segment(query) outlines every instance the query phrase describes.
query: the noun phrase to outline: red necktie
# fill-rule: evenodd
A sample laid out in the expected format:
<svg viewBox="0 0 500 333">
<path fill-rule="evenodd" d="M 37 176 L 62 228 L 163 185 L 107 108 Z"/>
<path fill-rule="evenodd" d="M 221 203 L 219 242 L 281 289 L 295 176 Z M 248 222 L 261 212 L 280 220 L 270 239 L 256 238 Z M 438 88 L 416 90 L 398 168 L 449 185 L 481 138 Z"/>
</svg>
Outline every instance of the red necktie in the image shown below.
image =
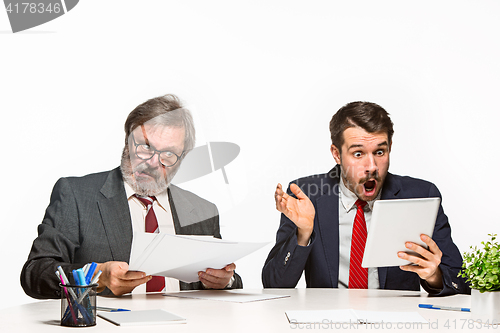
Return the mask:
<svg viewBox="0 0 500 333">
<path fill-rule="evenodd" d="M 364 213 L 364 206 L 368 203 L 358 199 L 355 204 L 357 208 L 356 216 L 354 222 L 352 234 L 350 259 L 349 278 L 349 288 L 362 289 L 368 289 L 368 269 L 361 267 L 367 236 L 367 231 Z"/>
<path fill-rule="evenodd" d="M 148 233 L 152 233 L 159 232 L 158 223 L 156 216 L 152 207 L 153 203 L 156 199 L 155 197 L 141 197 L 137 195 L 135 196 L 147 207 L 147 211 L 145 219 L 145 231 Z M 165 278 L 162 276 L 153 276 L 151 280 L 147 282 L 146 287 L 146 292 L 155 292 L 162 291 L 165 286 Z"/>
</svg>

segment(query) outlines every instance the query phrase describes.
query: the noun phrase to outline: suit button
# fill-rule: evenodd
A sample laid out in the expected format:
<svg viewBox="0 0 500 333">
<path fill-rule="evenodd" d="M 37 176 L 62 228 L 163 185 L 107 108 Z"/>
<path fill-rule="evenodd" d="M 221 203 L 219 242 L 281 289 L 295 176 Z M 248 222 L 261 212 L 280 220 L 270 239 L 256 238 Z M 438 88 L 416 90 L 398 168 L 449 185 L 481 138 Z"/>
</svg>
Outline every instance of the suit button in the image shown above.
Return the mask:
<svg viewBox="0 0 500 333">
<path fill-rule="evenodd" d="M 458 290 L 459 289 L 457 283 L 453 282 L 452 281 L 452 286 L 456 289 Z"/>
</svg>

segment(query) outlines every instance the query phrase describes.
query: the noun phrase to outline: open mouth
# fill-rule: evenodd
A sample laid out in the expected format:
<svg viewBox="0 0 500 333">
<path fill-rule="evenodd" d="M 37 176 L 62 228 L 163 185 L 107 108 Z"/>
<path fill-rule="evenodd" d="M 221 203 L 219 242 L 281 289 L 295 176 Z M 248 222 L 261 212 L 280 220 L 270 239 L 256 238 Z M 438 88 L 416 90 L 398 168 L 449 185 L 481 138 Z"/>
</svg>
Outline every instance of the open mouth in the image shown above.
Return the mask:
<svg viewBox="0 0 500 333">
<path fill-rule="evenodd" d="M 370 196 L 374 195 L 377 183 L 376 180 L 367 180 L 363 185 L 365 194 L 366 196 Z"/>
<path fill-rule="evenodd" d="M 375 180 L 368 180 L 368 181 L 364 183 L 365 190 L 368 192 L 370 192 L 375 189 L 376 184 Z"/>
</svg>

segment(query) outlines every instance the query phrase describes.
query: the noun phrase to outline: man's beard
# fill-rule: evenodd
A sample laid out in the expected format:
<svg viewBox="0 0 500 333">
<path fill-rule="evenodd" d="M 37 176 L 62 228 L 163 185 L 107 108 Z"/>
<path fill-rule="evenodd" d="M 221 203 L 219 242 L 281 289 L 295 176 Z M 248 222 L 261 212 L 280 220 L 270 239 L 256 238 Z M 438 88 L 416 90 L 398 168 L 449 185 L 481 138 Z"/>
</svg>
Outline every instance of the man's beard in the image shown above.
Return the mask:
<svg viewBox="0 0 500 333">
<path fill-rule="evenodd" d="M 139 164 L 133 169 L 130 160 L 131 158 L 128 145 L 126 145 L 123 150 L 122 154 L 120 167 L 124 181 L 140 196 L 156 196 L 166 192 L 171 180 L 177 171 L 180 164 L 180 160 L 177 165 L 168 171 L 161 165 L 157 168 L 151 168 L 148 163 L 144 162 Z M 133 175 L 137 172 L 143 173 L 152 177 L 152 178 L 146 176 L 147 180 L 138 179 Z"/>
</svg>

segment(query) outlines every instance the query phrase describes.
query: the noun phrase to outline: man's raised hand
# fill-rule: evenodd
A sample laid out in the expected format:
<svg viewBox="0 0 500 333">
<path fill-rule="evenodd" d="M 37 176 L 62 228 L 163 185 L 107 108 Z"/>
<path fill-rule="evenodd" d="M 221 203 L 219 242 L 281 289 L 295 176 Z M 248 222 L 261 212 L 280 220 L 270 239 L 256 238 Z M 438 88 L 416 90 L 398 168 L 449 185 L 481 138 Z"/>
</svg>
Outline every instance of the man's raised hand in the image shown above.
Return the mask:
<svg viewBox="0 0 500 333">
<path fill-rule="evenodd" d="M 282 213 L 292 221 L 297 227 L 297 240 L 299 245 L 303 246 L 307 246 L 312 233 L 314 224 L 315 210 L 313 205 L 309 198 L 308 198 L 296 184 L 292 183 L 289 188 L 297 198 L 292 197 L 283 191 L 281 184 L 278 184 L 275 193 L 276 209 Z"/>
</svg>

